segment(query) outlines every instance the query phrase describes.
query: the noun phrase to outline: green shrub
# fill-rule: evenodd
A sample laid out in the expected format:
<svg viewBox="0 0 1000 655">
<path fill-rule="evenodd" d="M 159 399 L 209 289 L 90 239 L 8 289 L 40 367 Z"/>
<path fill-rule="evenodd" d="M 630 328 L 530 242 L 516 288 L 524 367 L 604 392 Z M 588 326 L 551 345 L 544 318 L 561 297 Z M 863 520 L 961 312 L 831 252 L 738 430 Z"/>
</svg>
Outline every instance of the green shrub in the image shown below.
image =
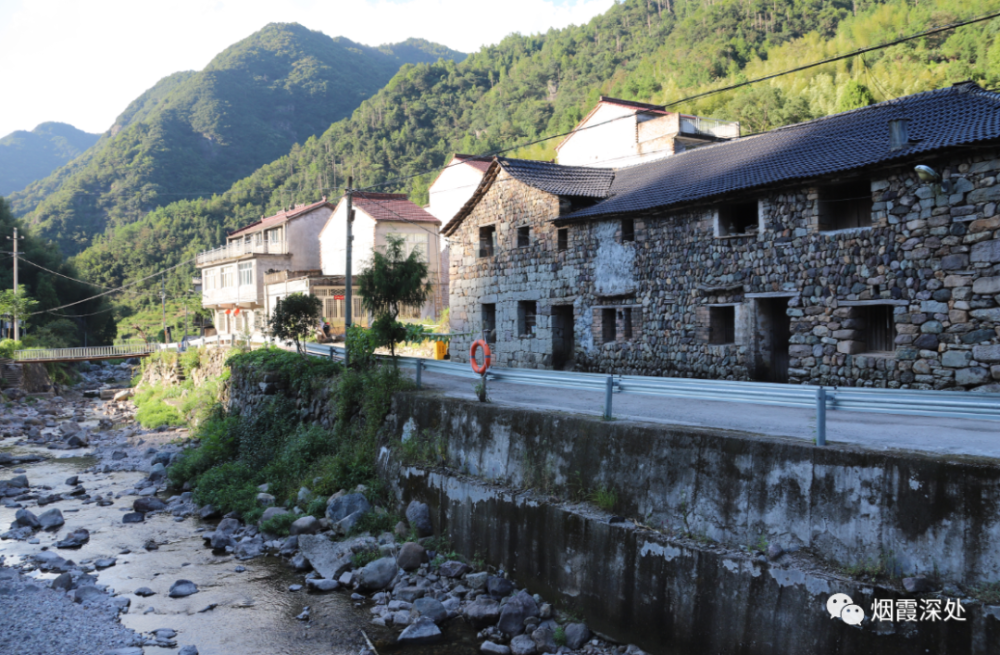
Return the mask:
<svg viewBox="0 0 1000 655">
<path fill-rule="evenodd" d="M 223 512 L 235 511 L 248 523 L 258 519 L 263 511 L 257 504 L 256 497 L 259 492 L 257 479 L 254 471 L 241 462 L 231 461 L 213 467 L 200 476 L 194 496 L 198 504 L 211 504 Z"/>
<path fill-rule="evenodd" d="M 556 645 L 561 646 L 565 646 L 567 643 L 567 637 L 563 626 L 557 626 L 557 627 L 553 635 L 553 639 Z"/>
<path fill-rule="evenodd" d="M 288 536 L 290 531 L 290 527 L 300 516 L 290 512 L 274 516 L 261 524 L 261 531 L 278 536 Z"/>
<path fill-rule="evenodd" d="M 380 551 L 375 549 L 366 549 L 356 552 L 352 557 L 352 562 L 354 565 L 355 569 L 359 569 L 372 562 L 380 558 Z"/>
<path fill-rule="evenodd" d="M 180 364 L 185 377 L 189 377 L 193 370 L 200 367 L 203 349 L 190 349 L 180 354 Z"/>
<path fill-rule="evenodd" d="M 367 532 L 376 537 L 385 532 L 392 532 L 401 519 L 399 515 L 393 512 L 387 512 L 381 513 L 373 511 L 366 513 L 360 517 L 352 530 L 352 534 L 358 534 Z"/>
<path fill-rule="evenodd" d="M 154 428 L 180 426 L 184 424 L 184 419 L 180 412 L 175 408 L 161 402 L 148 404 L 138 409 L 135 418 L 144 428 Z"/>
<path fill-rule="evenodd" d="M 617 496 L 614 490 L 602 486 L 593 491 L 592 498 L 593 503 L 603 510 L 609 512 L 613 511 L 617 503 Z"/>
</svg>

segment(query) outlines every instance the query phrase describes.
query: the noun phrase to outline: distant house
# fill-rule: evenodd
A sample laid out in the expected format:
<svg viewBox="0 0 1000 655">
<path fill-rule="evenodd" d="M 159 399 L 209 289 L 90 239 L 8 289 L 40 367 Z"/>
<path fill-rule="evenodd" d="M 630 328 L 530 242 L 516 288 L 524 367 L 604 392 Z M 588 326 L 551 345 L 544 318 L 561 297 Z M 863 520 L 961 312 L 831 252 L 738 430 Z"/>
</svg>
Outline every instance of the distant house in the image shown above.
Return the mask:
<svg viewBox="0 0 1000 655">
<path fill-rule="evenodd" d="M 265 274 L 276 271 L 320 270 L 319 233 L 336 207 L 324 197 L 321 201 L 284 210 L 230 233 L 224 246 L 198 254 L 196 264 L 202 275 L 202 306 L 213 311 L 215 329 L 219 335 L 238 335 L 248 333 L 261 337 L 267 321 L 267 301 L 265 291 Z"/>
<path fill-rule="evenodd" d="M 619 168 L 644 163 L 690 150 L 708 144 L 741 136 L 739 123 L 670 112 L 654 105 L 601 96 L 598 103 L 557 147 L 557 163 L 568 166 Z"/>
<path fill-rule="evenodd" d="M 625 168 L 595 168 L 496 158 L 468 203 L 442 229 L 451 241 L 450 299 L 453 361 L 468 361 L 469 342 L 484 332 L 493 343 L 494 365 L 642 375 L 728 379 L 871 387 L 1000 391 L 1000 95 L 965 83 L 755 135 L 728 140 Z"/>
<path fill-rule="evenodd" d="M 442 288 L 439 231 L 442 222 L 423 209 L 408 200 L 406 194 L 355 192 L 352 200 L 355 217 L 353 225 L 352 275 L 357 275 L 370 260 L 374 249 L 385 247 L 387 234 L 404 238 L 406 255 L 415 250 L 428 265 L 428 278 L 434 288 L 431 297 L 422 307 L 405 308 L 399 319 L 432 319 L 437 317 L 443 309 L 443 293 L 447 292 Z M 344 277 L 346 273 L 346 224 L 347 218 L 346 199 L 342 198 L 326 222 L 319 236 L 319 245 L 322 275 Z M 343 325 L 343 310 L 341 305 L 334 305 L 335 311 L 327 318 Z M 353 316 L 360 316 L 360 304 L 355 304 L 352 310 Z"/>
</svg>

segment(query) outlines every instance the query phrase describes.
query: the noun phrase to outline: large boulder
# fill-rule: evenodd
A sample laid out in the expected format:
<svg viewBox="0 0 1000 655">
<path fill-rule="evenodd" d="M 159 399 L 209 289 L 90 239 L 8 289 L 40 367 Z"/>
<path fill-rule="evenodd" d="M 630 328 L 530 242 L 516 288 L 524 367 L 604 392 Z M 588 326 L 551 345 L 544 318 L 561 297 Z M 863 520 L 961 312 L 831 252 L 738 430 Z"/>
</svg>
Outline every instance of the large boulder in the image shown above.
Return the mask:
<svg viewBox="0 0 1000 655">
<path fill-rule="evenodd" d="M 415 542 L 408 542 L 402 546 L 397 557 L 397 566 L 407 572 L 415 571 L 426 560 L 426 552 L 423 546 Z"/>
<path fill-rule="evenodd" d="M 377 591 L 385 588 L 390 585 L 397 573 L 396 560 L 392 557 L 384 557 L 371 562 L 361 569 L 358 579 L 359 588 L 368 591 Z"/>
<path fill-rule="evenodd" d="M 408 506 L 405 513 L 407 520 L 412 528 L 415 529 L 420 537 L 427 537 L 433 535 L 433 529 L 430 518 L 430 511 L 427 504 L 414 500 Z"/>
<path fill-rule="evenodd" d="M 363 513 L 371 511 L 371 505 L 362 493 L 352 493 L 341 496 L 331 497 L 326 509 L 326 516 L 331 522 L 335 524 L 351 515 L 359 512 Z"/>
<path fill-rule="evenodd" d="M 345 572 L 351 569 L 353 565 L 353 552 L 349 543 L 341 542 L 332 542 L 326 536 L 304 534 L 298 536 L 298 544 L 300 552 L 312 566 L 323 578 L 337 580 Z"/>
<path fill-rule="evenodd" d="M 290 513 L 287 509 L 280 507 L 268 507 L 264 512 L 258 524 L 258 525 L 262 525 L 274 517 L 284 515 Z"/>
<path fill-rule="evenodd" d="M 180 598 L 192 595 L 199 591 L 196 584 L 188 580 L 182 580 L 177 580 L 171 587 L 169 591 L 169 596 L 172 598 Z"/>
<path fill-rule="evenodd" d="M 447 611 L 439 600 L 432 598 L 425 597 L 414 600 L 412 606 L 412 612 L 420 616 L 429 618 L 436 623 L 440 623 L 448 617 Z"/>
<path fill-rule="evenodd" d="M 499 600 L 509 595 L 514 590 L 514 584 L 508 579 L 497 576 L 491 576 L 488 580 L 487 585 L 487 589 L 490 596 L 495 599 Z"/>
<path fill-rule="evenodd" d="M 428 617 L 421 617 L 402 632 L 397 640 L 399 644 L 412 645 L 428 644 L 438 642 L 442 637 L 442 632 L 434 622 Z"/>
<path fill-rule="evenodd" d="M 496 624 L 500 616 L 501 611 L 499 603 L 495 600 L 479 599 L 466 606 L 463 613 L 467 621 L 477 630 L 479 630 Z"/>
<path fill-rule="evenodd" d="M 319 531 L 319 522 L 315 517 L 306 515 L 293 522 L 289 529 L 290 530 L 289 534 L 291 535 L 314 534 Z"/>
<path fill-rule="evenodd" d="M 145 496 L 135 500 L 133 504 L 133 508 L 136 512 L 147 513 L 162 510 L 166 507 L 166 503 L 154 496 Z"/>
<path fill-rule="evenodd" d="M 520 635 L 513 638 L 510 643 L 510 648 L 513 655 L 534 655 L 538 652 L 534 640 L 528 635 Z"/>
<path fill-rule="evenodd" d="M 80 548 L 89 541 L 90 535 L 88 530 L 83 528 L 79 528 L 67 534 L 63 540 L 56 542 L 55 547 L 62 549 Z"/>
<path fill-rule="evenodd" d="M 585 623 L 572 623 L 565 626 L 566 644 L 571 650 L 578 650 L 591 638 L 591 632 Z"/>
<path fill-rule="evenodd" d="M 13 527 L 25 527 L 33 530 L 38 529 L 42 526 L 37 518 L 33 513 L 26 509 L 21 509 L 16 512 Z"/>
<path fill-rule="evenodd" d="M 520 635 L 524 630 L 524 620 L 530 617 L 537 617 L 539 612 L 536 602 L 527 592 L 523 591 L 508 600 L 502 609 L 497 626 L 500 631 L 510 636 Z"/>
</svg>

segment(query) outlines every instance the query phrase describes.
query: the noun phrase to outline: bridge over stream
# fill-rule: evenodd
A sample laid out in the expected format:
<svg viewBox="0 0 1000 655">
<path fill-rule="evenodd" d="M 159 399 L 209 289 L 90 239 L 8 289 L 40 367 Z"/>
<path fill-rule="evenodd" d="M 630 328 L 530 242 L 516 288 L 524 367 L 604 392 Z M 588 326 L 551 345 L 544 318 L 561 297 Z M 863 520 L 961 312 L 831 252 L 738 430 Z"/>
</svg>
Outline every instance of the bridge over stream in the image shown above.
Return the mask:
<svg viewBox="0 0 1000 655">
<path fill-rule="evenodd" d="M 12 360 L 16 363 L 75 362 L 142 357 L 146 357 L 155 352 L 162 350 L 177 349 L 177 344 L 157 344 L 134 344 L 73 348 L 45 349 L 27 349 L 14 351 Z"/>
</svg>

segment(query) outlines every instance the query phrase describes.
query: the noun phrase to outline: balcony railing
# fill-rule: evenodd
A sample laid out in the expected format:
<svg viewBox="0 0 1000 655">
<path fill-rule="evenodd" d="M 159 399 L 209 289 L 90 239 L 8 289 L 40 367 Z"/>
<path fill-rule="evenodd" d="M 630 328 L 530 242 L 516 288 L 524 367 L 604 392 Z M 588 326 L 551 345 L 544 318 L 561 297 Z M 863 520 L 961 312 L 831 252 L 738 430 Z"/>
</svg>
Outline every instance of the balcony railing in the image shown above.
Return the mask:
<svg viewBox="0 0 1000 655">
<path fill-rule="evenodd" d="M 740 136 L 740 127 L 738 122 L 723 121 L 716 119 L 682 115 L 680 118 L 680 133 L 699 135 L 708 135 L 720 138 L 736 138 Z"/>
<path fill-rule="evenodd" d="M 262 241 L 257 242 L 241 240 L 231 242 L 221 247 L 198 254 L 196 262 L 198 266 L 217 261 L 231 259 L 250 254 L 276 254 L 283 255 L 288 253 L 286 241 L 275 242 Z"/>
</svg>

